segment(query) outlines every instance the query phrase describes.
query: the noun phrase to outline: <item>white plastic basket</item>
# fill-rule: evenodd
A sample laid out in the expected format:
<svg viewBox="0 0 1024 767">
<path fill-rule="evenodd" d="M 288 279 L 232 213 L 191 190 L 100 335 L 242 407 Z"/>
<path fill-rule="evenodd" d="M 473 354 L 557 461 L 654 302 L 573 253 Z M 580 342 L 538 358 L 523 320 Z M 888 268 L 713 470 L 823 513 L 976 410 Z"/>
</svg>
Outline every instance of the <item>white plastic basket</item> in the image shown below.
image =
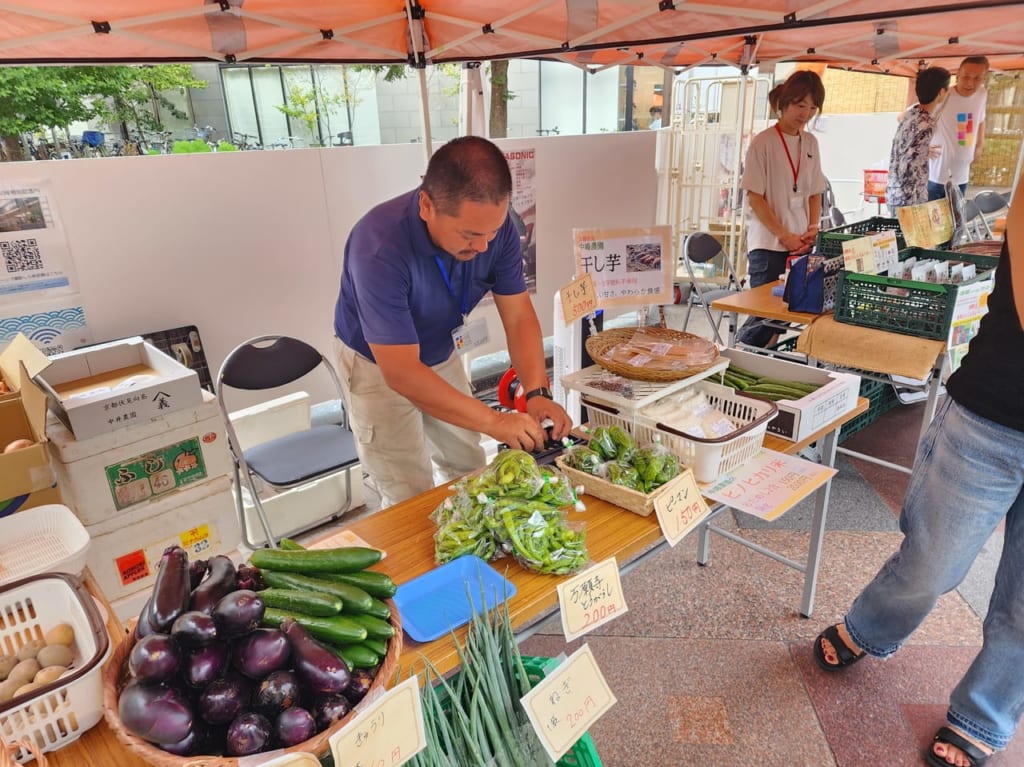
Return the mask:
<svg viewBox="0 0 1024 767">
<path fill-rule="evenodd" d="M 46 632 L 61 622 L 70 624 L 74 630 L 73 667 L 64 677 L 42 687 L 33 695 L 19 697 L 0 705 L 0 735 L 6 742 L 33 741 L 42 753 L 53 751 L 75 740 L 102 719 L 102 665 L 110 651 L 109 635 L 93 599 L 77 577 L 61 573 L 45 573 L 20 580 L 0 587 L 0 653 L 13 654 L 26 642 L 43 638 Z M 22 747 L 15 758 L 22 763 L 34 757 Z"/>
<path fill-rule="evenodd" d="M 777 414 L 778 409 L 774 402 L 743 395 L 728 387 L 703 380 L 693 384 L 695 390 L 704 392 L 710 404 L 725 414 L 736 427 L 735 431 L 721 438 L 703 438 L 692 436 L 649 418 L 635 413 L 624 413 L 612 405 L 583 396 L 580 403 L 587 408 L 590 422 L 593 426 L 619 425 L 631 433 L 638 443 L 653 442 L 655 437 L 680 458 L 683 463 L 692 470 L 697 482 L 711 482 L 749 460 L 761 449 L 768 422 Z"/>
<path fill-rule="evenodd" d="M 0 519 L 0 584 L 44 572 L 65 572 L 80 576 L 86 565 L 90 534 L 67 505 L 49 504 L 21 511 Z"/>
</svg>

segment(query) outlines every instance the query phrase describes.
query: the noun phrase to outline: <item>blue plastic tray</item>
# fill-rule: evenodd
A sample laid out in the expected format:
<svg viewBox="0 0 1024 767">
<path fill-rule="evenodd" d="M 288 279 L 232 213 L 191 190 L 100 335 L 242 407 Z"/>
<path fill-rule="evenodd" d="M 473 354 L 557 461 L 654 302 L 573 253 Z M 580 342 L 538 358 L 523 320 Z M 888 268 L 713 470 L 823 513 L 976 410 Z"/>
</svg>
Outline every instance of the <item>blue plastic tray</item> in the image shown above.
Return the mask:
<svg viewBox="0 0 1024 767">
<path fill-rule="evenodd" d="M 482 559 L 473 555 L 465 555 L 420 576 L 400 586 L 393 598 L 399 612 L 403 628 L 413 640 L 420 642 L 432 641 L 469 622 L 474 611 L 480 613 L 493 607 L 516 593 L 516 587 L 492 568 Z M 483 598 L 486 602 L 485 606 L 481 604 Z"/>
</svg>

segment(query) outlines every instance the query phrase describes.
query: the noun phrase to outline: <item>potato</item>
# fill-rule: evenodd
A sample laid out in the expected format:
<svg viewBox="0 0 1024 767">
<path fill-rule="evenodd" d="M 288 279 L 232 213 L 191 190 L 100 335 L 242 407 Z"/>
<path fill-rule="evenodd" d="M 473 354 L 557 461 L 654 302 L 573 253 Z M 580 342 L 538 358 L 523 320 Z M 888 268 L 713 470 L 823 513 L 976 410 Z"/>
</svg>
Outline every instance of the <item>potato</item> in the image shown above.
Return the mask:
<svg viewBox="0 0 1024 767">
<path fill-rule="evenodd" d="M 20 680 L 13 679 L 9 679 L 0 684 L 0 704 L 6 703 L 12 699 L 16 690 L 21 686 Z"/>
<path fill-rule="evenodd" d="M 17 659 L 22 661 L 31 658 L 35 658 L 39 651 L 47 644 L 44 639 L 36 639 L 28 642 L 17 650 Z"/>
<path fill-rule="evenodd" d="M 3 451 L 5 454 L 14 452 L 14 451 L 34 446 L 36 444 L 33 440 L 27 439 L 16 439 L 6 445 Z"/>
<path fill-rule="evenodd" d="M 46 632 L 44 639 L 46 645 L 53 645 L 57 644 L 71 647 L 74 641 L 74 629 L 69 623 L 61 623 L 56 625 Z"/>
<path fill-rule="evenodd" d="M 26 684 L 32 681 L 41 668 L 41 666 L 35 658 L 29 658 L 19 662 L 10 673 L 8 680 L 16 680 L 22 685 Z"/>
<path fill-rule="evenodd" d="M 66 666 L 60 665 L 55 665 L 51 666 L 45 666 L 34 676 L 33 683 L 41 685 L 45 685 L 57 680 L 68 670 Z"/>
<path fill-rule="evenodd" d="M 46 646 L 40 650 L 36 657 L 41 667 L 45 668 L 51 666 L 62 666 L 67 667 L 71 665 L 73 660 L 73 655 L 70 648 L 62 644 L 54 644 Z"/>
<path fill-rule="evenodd" d="M 25 695 L 30 695 L 35 691 L 41 688 L 42 685 L 34 682 L 30 682 L 23 685 L 16 690 L 14 694 L 14 699 Z"/>
<path fill-rule="evenodd" d="M 7 679 L 11 671 L 18 664 L 18 659 L 12 655 L 5 655 L 0 658 L 0 681 Z"/>
</svg>

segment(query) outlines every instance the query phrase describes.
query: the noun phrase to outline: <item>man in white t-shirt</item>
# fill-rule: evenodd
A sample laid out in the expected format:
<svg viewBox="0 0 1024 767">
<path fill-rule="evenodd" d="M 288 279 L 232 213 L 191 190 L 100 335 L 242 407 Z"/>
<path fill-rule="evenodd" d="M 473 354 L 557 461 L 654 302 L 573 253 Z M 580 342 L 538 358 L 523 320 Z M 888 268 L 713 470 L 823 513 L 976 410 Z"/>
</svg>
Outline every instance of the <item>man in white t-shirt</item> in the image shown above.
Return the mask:
<svg viewBox="0 0 1024 767">
<path fill-rule="evenodd" d="M 945 102 L 937 111 L 937 117 L 929 163 L 928 200 L 945 198 L 945 183 L 950 180 L 959 187 L 962 196 L 966 194 L 971 163 L 981 154 L 984 141 L 984 128 L 987 99 L 986 82 L 989 70 L 989 60 L 983 56 L 971 56 L 964 59 L 959 66 L 954 87 L 949 91 Z"/>
</svg>

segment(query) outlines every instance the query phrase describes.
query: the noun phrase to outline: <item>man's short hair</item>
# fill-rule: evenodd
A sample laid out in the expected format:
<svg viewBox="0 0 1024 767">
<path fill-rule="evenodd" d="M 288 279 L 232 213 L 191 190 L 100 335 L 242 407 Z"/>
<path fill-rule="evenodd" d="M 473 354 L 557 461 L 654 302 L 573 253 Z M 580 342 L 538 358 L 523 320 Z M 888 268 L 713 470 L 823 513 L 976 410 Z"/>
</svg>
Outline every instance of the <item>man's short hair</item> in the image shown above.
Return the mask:
<svg viewBox="0 0 1024 767">
<path fill-rule="evenodd" d="M 434 153 L 430 160 L 422 182 L 422 188 L 432 200 L 440 214 L 452 216 L 458 215 L 462 202 L 467 201 L 495 204 L 506 204 L 511 197 L 512 187 L 511 173 L 506 159 L 500 148 L 486 139 L 476 136 L 464 136 L 449 141 Z"/>
<path fill-rule="evenodd" d="M 960 66 L 961 67 L 965 65 L 976 65 L 983 66 L 986 70 L 986 71 L 990 69 L 990 63 L 987 57 L 982 55 L 967 56 L 961 61 Z"/>
<path fill-rule="evenodd" d="M 929 67 L 919 72 L 915 81 L 915 93 L 919 103 L 924 105 L 932 103 L 940 94 L 943 89 L 948 89 L 951 79 L 951 73 L 943 67 Z"/>
</svg>

